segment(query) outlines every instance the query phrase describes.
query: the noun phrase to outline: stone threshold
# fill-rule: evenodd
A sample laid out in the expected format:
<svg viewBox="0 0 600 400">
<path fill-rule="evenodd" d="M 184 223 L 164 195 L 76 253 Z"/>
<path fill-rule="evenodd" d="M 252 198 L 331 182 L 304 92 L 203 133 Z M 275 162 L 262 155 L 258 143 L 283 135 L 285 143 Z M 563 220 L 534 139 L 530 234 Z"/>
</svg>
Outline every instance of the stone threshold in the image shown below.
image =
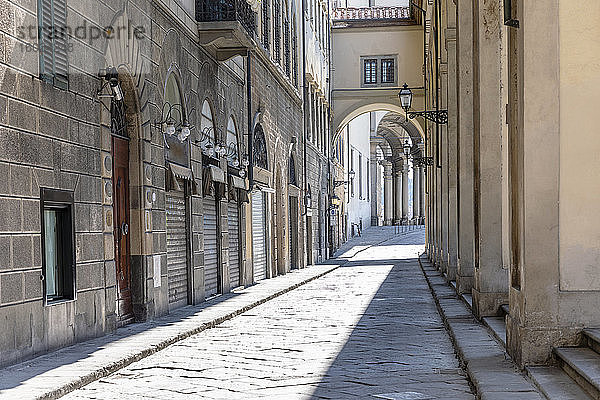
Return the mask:
<svg viewBox="0 0 600 400">
<path fill-rule="evenodd" d="M 0 370 L 0 398 L 13 399 L 56 399 L 68 393 L 109 375 L 133 363 L 151 355 L 181 340 L 216 326 L 268 301 L 284 294 L 333 271 L 346 262 L 345 260 L 329 260 L 327 264 L 315 265 L 264 281 L 246 288 L 214 298 L 195 306 L 187 306 L 177 310 L 168 315 L 149 322 L 132 324 L 118 329 L 114 333 L 76 344 Z"/>
<path fill-rule="evenodd" d="M 474 317 L 468 303 L 457 295 L 456 292 L 439 271 L 423 258 L 419 256 L 419 264 L 430 288 L 446 327 L 450 335 L 459 358 L 477 394 L 478 399 L 489 400 L 542 400 L 546 398 L 517 366 L 507 354 L 504 347 L 497 341 L 494 334 Z"/>
</svg>

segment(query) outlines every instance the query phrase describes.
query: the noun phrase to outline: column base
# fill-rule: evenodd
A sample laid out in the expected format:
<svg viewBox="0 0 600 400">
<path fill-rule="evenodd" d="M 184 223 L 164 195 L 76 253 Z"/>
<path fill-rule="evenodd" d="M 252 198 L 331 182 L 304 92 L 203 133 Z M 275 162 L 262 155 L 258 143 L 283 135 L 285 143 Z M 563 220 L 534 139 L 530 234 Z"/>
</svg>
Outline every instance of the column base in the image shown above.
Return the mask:
<svg viewBox="0 0 600 400">
<path fill-rule="evenodd" d="M 554 347 L 567 346 L 575 346 L 579 344 L 578 339 L 582 327 L 526 327 L 520 326 L 517 320 L 509 315 L 506 316 L 507 339 L 507 352 L 517 364 L 522 368 L 527 365 L 536 365 L 547 364 L 552 361 L 552 352 Z"/>
<path fill-rule="evenodd" d="M 462 294 L 467 293 L 471 294 L 473 289 L 474 277 L 472 276 L 462 276 L 457 274 L 456 281 L 458 294 Z"/>
<path fill-rule="evenodd" d="M 457 266 L 448 264 L 446 275 L 447 273 L 446 279 L 449 281 L 455 281 L 457 278 Z"/>
<path fill-rule="evenodd" d="M 393 220 L 389 219 L 391 220 L 385 220 L 384 225 L 387 226 L 392 226 L 393 224 Z"/>
<path fill-rule="evenodd" d="M 477 318 L 480 318 L 488 316 L 495 316 L 499 315 L 500 307 L 504 304 L 508 304 L 508 292 L 492 293 L 484 293 L 480 292 L 475 289 L 472 289 L 473 301 L 473 312 Z"/>
</svg>

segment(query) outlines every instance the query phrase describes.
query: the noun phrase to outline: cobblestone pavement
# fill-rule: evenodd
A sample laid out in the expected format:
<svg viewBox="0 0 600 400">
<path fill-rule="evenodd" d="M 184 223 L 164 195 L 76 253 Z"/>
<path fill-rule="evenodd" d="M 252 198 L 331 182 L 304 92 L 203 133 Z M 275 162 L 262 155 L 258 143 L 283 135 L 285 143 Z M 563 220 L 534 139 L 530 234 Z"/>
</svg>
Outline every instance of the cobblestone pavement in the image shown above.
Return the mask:
<svg viewBox="0 0 600 400">
<path fill-rule="evenodd" d="M 312 398 L 335 399 L 361 399 L 370 398 L 411 400 L 428 399 L 474 399 L 428 287 L 416 260 L 417 253 L 423 250 L 424 234 L 422 230 L 396 235 L 390 230 L 372 228 L 362 236 L 361 247 L 370 236 L 377 245 L 366 247 L 360 252 L 351 251 L 352 243 L 342 250 L 353 256 L 344 267 L 273 300 L 216 327 L 177 343 L 118 372 L 68 395 L 63 399 L 188 399 L 195 398 L 218 399 L 297 399 Z"/>
</svg>

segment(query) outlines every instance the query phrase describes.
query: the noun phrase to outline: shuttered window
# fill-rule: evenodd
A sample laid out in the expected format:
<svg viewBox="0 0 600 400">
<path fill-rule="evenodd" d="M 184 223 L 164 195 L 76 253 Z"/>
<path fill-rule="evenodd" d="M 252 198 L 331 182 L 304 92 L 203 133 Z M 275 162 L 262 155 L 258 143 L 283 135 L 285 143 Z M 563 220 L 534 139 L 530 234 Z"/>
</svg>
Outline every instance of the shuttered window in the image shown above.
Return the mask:
<svg viewBox="0 0 600 400">
<path fill-rule="evenodd" d="M 69 48 L 68 31 L 66 22 L 67 18 L 67 9 L 66 0 L 38 0 L 38 11 L 39 25 L 41 28 L 41 34 L 39 40 L 40 46 L 39 50 L 40 56 L 40 76 L 44 81 L 49 82 L 58 87 L 66 89 L 68 85 L 68 54 Z"/>
</svg>

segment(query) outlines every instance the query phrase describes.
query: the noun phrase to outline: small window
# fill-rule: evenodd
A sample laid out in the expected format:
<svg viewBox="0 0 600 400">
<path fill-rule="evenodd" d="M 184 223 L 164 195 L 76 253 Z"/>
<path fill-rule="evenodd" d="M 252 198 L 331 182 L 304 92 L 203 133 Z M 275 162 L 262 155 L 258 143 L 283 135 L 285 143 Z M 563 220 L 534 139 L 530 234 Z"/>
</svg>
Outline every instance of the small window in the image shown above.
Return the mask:
<svg viewBox="0 0 600 400">
<path fill-rule="evenodd" d="M 42 275 L 45 283 L 44 287 L 46 303 L 64 300 L 75 300 L 75 255 L 73 209 L 74 207 L 73 192 L 41 188 L 42 241 Z"/>
<path fill-rule="evenodd" d="M 377 60 L 375 59 L 365 59 L 364 62 L 364 84 L 376 84 L 377 82 Z"/>
<path fill-rule="evenodd" d="M 381 62 L 381 82 L 384 83 L 394 83 L 395 80 L 394 76 L 395 72 L 394 63 L 394 59 L 382 59 Z"/>
</svg>

